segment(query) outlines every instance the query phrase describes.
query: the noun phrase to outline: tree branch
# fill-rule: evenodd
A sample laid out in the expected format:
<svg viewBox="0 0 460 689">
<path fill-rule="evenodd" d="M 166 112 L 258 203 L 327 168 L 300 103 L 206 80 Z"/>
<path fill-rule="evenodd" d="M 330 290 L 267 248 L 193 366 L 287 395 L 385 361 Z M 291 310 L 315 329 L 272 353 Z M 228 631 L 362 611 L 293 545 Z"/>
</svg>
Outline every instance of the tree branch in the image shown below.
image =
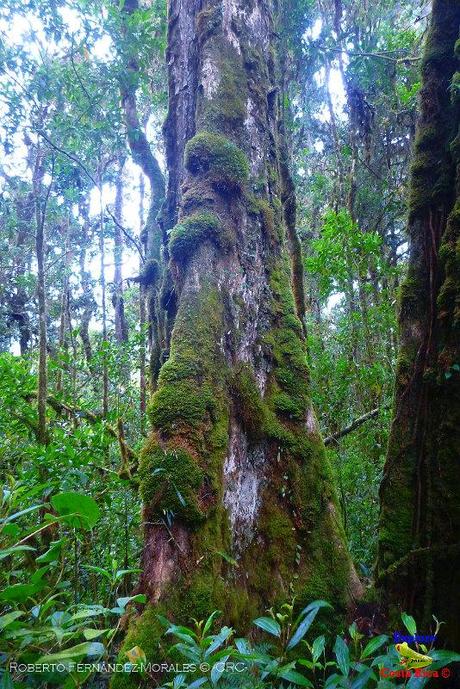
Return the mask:
<svg viewBox="0 0 460 689">
<path fill-rule="evenodd" d="M 341 430 L 336 433 L 329 436 L 324 439 L 324 444 L 327 446 L 347 435 L 352 432 L 357 428 L 369 420 L 376 417 L 382 409 L 386 409 L 390 406 L 387 404 L 380 407 L 378 407 L 355 419 L 347 426 Z"/>
</svg>

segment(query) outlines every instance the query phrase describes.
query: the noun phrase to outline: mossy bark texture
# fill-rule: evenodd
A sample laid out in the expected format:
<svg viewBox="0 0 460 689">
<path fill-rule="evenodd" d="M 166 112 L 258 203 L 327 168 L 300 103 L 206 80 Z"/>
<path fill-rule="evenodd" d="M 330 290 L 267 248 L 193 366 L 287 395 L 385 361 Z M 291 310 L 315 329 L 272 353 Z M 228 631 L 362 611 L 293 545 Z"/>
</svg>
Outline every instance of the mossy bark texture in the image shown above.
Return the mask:
<svg viewBox="0 0 460 689">
<path fill-rule="evenodd" d="M 141 493 L 144 501 L 145 544 L 141 585 L 151 604 L 133 627 L 126 644 L 134 645 L 147 624 L 150 654 L 159 654 L 151 609 L 155 609 L 179 620 L 202 618 L 216 608 L 222 611 L 226 622 L 242 629 L 268 606 L 297 596 L 299 603 L 319 597 L 328 599 L 343 611 L 357 582 L 346 548 L 331 475 L 309 395 L 309 382 L 303 330 L 293 290 L 293 273 L 283 203 L 283 184 L 280 168 L 279 96 L 273 6 L 265 0 L 171 0 L 169 7 L 169 113 L 165 127 L 169 176 L 165 216 L 169 231 L 170 270 L 177 307 L 168 362 L 163 365 L 150 407 L 153 431 L 140 461 Z"/>
<path fill-rule="evenodd" d="M 408 274 L 401 291 L 400 318 L 400 353 L 397 371 L 394 417 L 381 492 L 381 512 L 377 580 L 393 615 L 402 609 L 412 612 L 427 631 L 433 625 L 432 614 L 448 623 L 441 631 L 447 643 L 460 645 L 460 380 L 460 178 L 459 93 L 456 85 L 460 67 L 459 51 L 460 2 L 456 0 L 435 0 L 424 54 L 422 72 L 421 109 L 411 173 L 409 221 L 410 253 Z"/>
</svg>

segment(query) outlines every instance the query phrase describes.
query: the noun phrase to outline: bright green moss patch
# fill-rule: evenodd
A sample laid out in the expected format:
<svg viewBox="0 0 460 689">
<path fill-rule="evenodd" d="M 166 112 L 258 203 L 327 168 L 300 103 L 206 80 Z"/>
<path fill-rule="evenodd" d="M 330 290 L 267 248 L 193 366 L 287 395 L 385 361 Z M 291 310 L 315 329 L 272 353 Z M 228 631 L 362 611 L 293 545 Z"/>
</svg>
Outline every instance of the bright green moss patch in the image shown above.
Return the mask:
<svg viewBox="0 0 460 689">
<path fill-rule="evenodd" d="M 207 412 L 212 412 L 214 407 L 212 391 L 208 385 L 204 384 L 200 386 L 191 381 L 183 380 L 161 386 L 154 394 L 149 407 L 150 419 L 156 429 L 169 432 L 180 430 L 179 423 L 192 427 L 204 421 Z"/>
<path fill-rule="evenodd" d="M 177 263 L 185 263 L 189 258 L 203 242 L 209 241 L 221 249 L 227 249 L 229 244 L 229 239 L 224 230 L 218 218 L 215 214 L 208 212 L 197 212 L 181 220 L 171 231 L 169 243 L 169 247 L 172 259 Z"/>
<path fill-rule="evenodd" d="M 200 508 L 197 498 L 197 494 L 204 478 L 204 474 L 191 455 L 185 450 L 179 447 L 164 450 L 154 442 L 150 442 L 142 451 L 139 468 L 140 491 L 144 504 L 148 504 L 150 509 L 162 516 L 166 512 L 170 512 L 187 523 L 194 523 L 201 520 L 205 515 Z"/>
<path fill-rule="evenodd" d="M 218 134 L 202 131 L 187 142 L 185 153 L 185 166 L 193 174 L 207 174 L 216 189 L 224 193 L 239 191 L 248 179 L 249 167 L 245 153 L 227 138 Z"/>
</svg>

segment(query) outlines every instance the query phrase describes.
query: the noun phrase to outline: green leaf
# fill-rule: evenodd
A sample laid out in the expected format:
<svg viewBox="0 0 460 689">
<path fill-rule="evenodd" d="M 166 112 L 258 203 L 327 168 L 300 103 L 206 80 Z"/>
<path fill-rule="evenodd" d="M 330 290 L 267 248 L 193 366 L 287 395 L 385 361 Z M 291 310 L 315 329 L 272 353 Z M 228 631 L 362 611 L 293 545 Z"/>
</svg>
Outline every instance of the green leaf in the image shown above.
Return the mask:
<svg viewBox="0 0 460 689">
<path fill-rule="evenodd" d="M 53 507 L 59 515 L 66 517 L 66 521 L 72 526 L 87 528 L 92 529 L 100 518 L 100 511 L 98 506 L 94 499 L 89 496 L 73 492 L 64 492 L 56 495 L 51 498 L 51 503 Z"/>
<path fill-rule="evenodd" d="M 93 571 L 105 577 L 110 581 L 112 577 L 111 573 L 107 570 L 103 568 L 91 565 L 84 565 L 85 569 L 87 569 L 91 571 Z"/>
<path fill-rule="evenodd" d="M 404 625 L 408 631 L 410 635 L 414 636 L 416 634 L 417 630 L 416 623 L 413 617 L 404 612 L 400 615 Z"/>
<path fill-rule="evenodd" d="M 280 637 L 281 633 L 281 628 L 278 622 L 277 622 L 271 618 L 267 617 L 261 617 L 256 619 L 253 623 L 260 628 L 274 636 Z"/>
<path fill-rule="evenodd" d="M 219 555 L 226 561 L 230 564 L 235 567 L 239 566 L 237 561 L 229 555 L 223 551 L 218 550 L 215 552 Z"/>
<path fill-rule="evenodd" d="M 40 505 L 35 505 L 20 511 L 1 520 L 0 519 L 0 524 L 3 523 L 8 523 L 24 515 L 41 508 L 42 507 L 41 503 Z"/>
<path fill-rule="evenodd" d="M 18 552 L 31 551 L 37 550 L 34 547 L 25 545 L 17 545 L 0 551 L 0 561 Z"/>
<path fill-rule="evenodd" d="M 125 608 L 126 606 L 129 602 L 133 602 L 145 604 L 147 599 L 145 594 L 139 594 L 129 597 L 117 598 L 117 605 L 121 608 Z"/>
<path fill-rule="evenodd" d="M 380 635 L 370 640 L 365 647 L 361 655 L 361 658 L 365 658 L 371 655 L 386 642 L 388 641 L 389 637 L 386 635 Z"/>
<path fill-rule="evenodd" d="M 293 683 L 300 686 L 312 688 L 313 689 L 312 683 L 305 677 L 297 671 L 292 669 L 288 669 L 284 670 L 282 668 L 278 671 L 277 676 L 285 680 Z"/>
<path fill-rule="evenodd" d="M 297 628 L 287 645 L 287 650 L 290 650 L 296 646 L 304 637 L 314 620 L 319 610 L 319 607 L 315 607 L 310 611 L 300 623 Z"/>
<path fill-rule="evenodd" d="M 225 670 L 225 664 L 228 659 L 229 655 L 227 654 L 216 663 L 212 667 L 210 676 L 212 684 L 215 685 L 217 684 L 222 675 Z"/>
<path fill-rule="evenodd" d="M 460 654 L 456 652 L 445 650 L 434 650 L 430 652 L 430 656 L 436 661 L 446 664 L 453 662 L 460 662 Z"/>
<path fill-rule="evenodd" d="M 337 661 L 337 663 L 343 675 L 348 677 L 350 667 L 349 654 L 349 650 L 347 645 L 343 639 L 337 635 L 336 640 L 334 647 L 334 651 Z"/>
<path fill-rule="evenodd" d="M 36 582 L 38 583 L 24 584 L 16 584 L 6 587 L 0 594 L 0 600 L 11 602 L 24 602 L 31 596 L 46 586 L 43 582 Z"/>
<path fill-rule="evenodd" d="M 202 634 L 204 637 L 210 629 L 214 621 L 221 613 L 220 611 L 216 610 L 209 616 L 204 626 Z"/>
<path fill-rule="evenodd" d="M 332 609 L 333 607 L 331 604 L 326 601 L 319 599 L 312 602 L 304 608 L 300 614 L 300 616 L 305 615 L 314 609 L 327 608 L 328 608 Z"/>
<path fill-rule="evenodd" d="M 323 635 L 318 637 L 313 641 L 312 650 L 312 658 L 315 663 L 319 658 L 323 652 L 325 647 L 325 636 Z"/>
<path fill-rule="evenodd" d="M 6 627 L 16 620 L 18 618 L 24 614 L 23 612 L 19 611 L 13 611 L 11 612 L 6 614 L 0 617 L 0 630 L 4 629 Z"/>
<path fill-rule="evenodd" d="M 35 563 L 36 562 L 40 564 L 43 563 L 53 562 L 59 559 L 60 552 L 65 541 L 65 538 L 55 542 L 50 543 L 50 548 L 43 554 L 35 559 Z"/>
<path fill-rule="evenodd" d="M 90 641 L 100 636 L 106 632 L 108 630 L 104 629 L 100 630 L 101 629 L 87 628 L 83 630 L 83 634 L 84 638 L 88 641 Z"/>
<path fill-rule="evenodd" d="M 96 642 L 85 642 L 64 650 L 57 653 L 41 656 L 35 663 L 40 664 L 63 661 L 69 661 L 76 658 L 89 656 L 91 657 L 100 656 L 105 653 L 105 648 L 103 644 Z"/>
<path fill-rule="evenodd" d="M 233 629 L 227 626 L 224 626 L 219 633 L 212 637 L 212 642 L 205 652 L 204 657 L 207 658 L 213 654 L 233 633 Z"/>
</svg>

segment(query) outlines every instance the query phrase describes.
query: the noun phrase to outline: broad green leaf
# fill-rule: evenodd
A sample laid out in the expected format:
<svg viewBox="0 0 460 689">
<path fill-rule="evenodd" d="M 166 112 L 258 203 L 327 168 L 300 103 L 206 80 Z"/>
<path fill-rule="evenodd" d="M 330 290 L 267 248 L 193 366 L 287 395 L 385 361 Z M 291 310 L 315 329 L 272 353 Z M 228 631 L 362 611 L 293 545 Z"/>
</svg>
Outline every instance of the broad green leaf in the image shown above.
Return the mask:
<svg viewBox="0 0 460 689">
<path fill-rule="evenodd" d="M 416 634 L 417 630 L 416 623 L 413 617 L 404 612 L 400 615 L 404 625 L 408 631 L 410 635 L 414 636 Z"/>
<path fill-rule="evenodd" d="M 106 632 L 108 630 L 104 629 L 100 630 L 100 629 L 87 628 L 83 630 L 83 632 L 84 638 L 88 641 L 90 641 L 100 636 Z"/>
<path fill-rule="evenodd" d="M 210 676 L 212 684 L 215 685 L 217 684 L 222 675 L 225 670 L 225 664 L 229 657 L 229 654 L 227 654 L 216 663 L 212 667 Z"/>
<path fill-rule="evenodd" d="M 267 617 L 261 617 L 256 619 L 253 623 L 260 628 L 276 637 L 280 637 L 281 633 L 281 628 L 278 622 L 271 618 Z"/>
<path fill-rule="evenodd" d="M 205 652 L 205 658 L 207 658 L 213 654 L 233 633 L 233 629 L 225 625 L 216 636 L 212 637 L 212 642 Z"/>
<path fill-rule="evenodd" d="M 55 542 L 50 543 L 50 548 L 43 554 L 36 558 L 35 561 L 40 564 L 44 563 L 53 562 L 59 559 L 60 553 L 63 545 L 66 539 L 62 539 Z"/>
<path fill-rule="evenodd" d="M 28 598 L 36 593 L 46 585 L 42 582 L 26 584 L 15 584 L 7 587 L 0 592 L 0 600 L 12 602 L 25 602 Z"/>
<path fill-rule="evenodd" d="M 102 656 L 105 652 L 105 648 L 103 644 L 96 642 L 85 642 L 61 651 L 57 653 L 42 656 L 35 662 L 38 664 L 69 661 L 76 658 L 89 656 L 90 657 Z"/>
<path fill-rule="evenodd" d="M 389 637 L 386 635 L 380 635 L 370 640 L 365 647 L 361 655 L 361 658 L 365 658 L 371 655 L 379 648 L 388 641 Z"/>
<path fill-rule="evenodd" d="M 319 607 L 315 607 L 307 614 L 297 627 L 297 628 L 287 645 L 287 650 L 291 650 L 293 648 L 302 640 L 309 629 L 315 618 L 318 612 Z"/>
<path fill-rule="evenodd" d="M 315 663 L 324 651 L 325 645 L 326 640 L 324 635 L 318 637 L 313 641 L 312 648 L 312 658 Z"/>
<path fill-rule="evenodd" d="M 364 689 L 366 686 L 370 678 L 374 675 L 372 669 L 368 668 L 361 671 L 358 677 L 353 680 L 351 687 L 351 689 Z"/>
<path fill-rule="evenodd" d="M 145 594 L 139 594 L 129 597 L 117 598 L 117 604 L 119 607 L 124 609 L 129 602 L 132 602 L 141 603 L 145 604 L 147 599 Z"/>
<path fill-rule="evenodd" d="M 349 654 L 349 650 L 347 645 L 343 639 L 337 635 L 336 640 L 334 647 L 334 651 L 337 661 L 337 663 L 341 671 L 344 676 L 348 676 L 350 667 Z"/>
<path fill-rule="evenodd" d="M 210 629 L 214 621 L 221 613 L 220 611 L 216 610 L 209 616 L 203 628 L 203 632 L 202 633 L 204 637 Z"/>
<path fill-rule="evenodd" d="M 277 676 L 283 679 L 295 684 L 299 686 L 308 687 L 313 689 L 312 683 L 305 677 L 300 673 L 292 669 L 288 669 L 284 670 L 282 668 L 277 672 Z"/>
<path fill-rule="evenodd" d="M 326 601 L 322 600 L 319 599 L 312 602 L 303 609 L 300 614 L 299 617 L 300 618 L 305 615 L 309 613 L 310 611 L 314 609 L 318 610 L 321 608 L 327 608 L 331 609 L 334 607 Z"/>
<path fill-rule="evenodd" d="M 37 550 L 34 547 L 26 545 L 17 545 L 0 551 L 0 561 L 6 558 L 19 552 L 32 551 Z"/>
<path fill-rule="evenodd" d="M 98 506 L 94 499 L 86 495 L 73 492 L 64 492 L 56 495 L 51 498 L 51 504 L 58 514 L 66 518 L 66 521 L 72 526 L 87 528 L 91 528 L 95 526 L 100 517 L 100 511 Z"/>
<path fill-rule="evenodd" d="M 17 618 L 21 617 L 24 613 L 20 611 L 12 611 L 0 617 L 0 630 L 4 629 L 6 627 L 16 620 Z"/>
</svg>

